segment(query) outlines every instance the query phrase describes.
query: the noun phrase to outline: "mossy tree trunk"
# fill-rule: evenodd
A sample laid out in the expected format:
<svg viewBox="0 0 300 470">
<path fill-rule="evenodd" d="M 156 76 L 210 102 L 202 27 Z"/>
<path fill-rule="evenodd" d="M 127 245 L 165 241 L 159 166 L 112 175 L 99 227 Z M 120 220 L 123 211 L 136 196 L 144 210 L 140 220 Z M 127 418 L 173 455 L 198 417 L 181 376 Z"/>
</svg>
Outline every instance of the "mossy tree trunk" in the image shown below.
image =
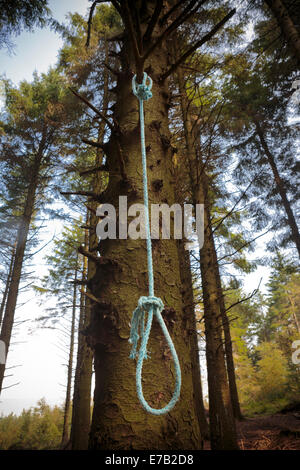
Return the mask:
<svg viewBox="0 0 300 470">
<path fill-rule="evenodd" d="M 182 388 L 180 400 L 167 416 L 154 416 L 146 413 L 140 405 L 136 394 L 135 375 L 135 362 L 129 359 L 130 346 L 128 342 L 131 316 L 140 296 L 148 294 L 148 287 L 145 240 L 122 240 L 103 240 L 100 245 L 101 257 L 97 265 L 95 274 L 88 284 L 92 292 L 103 304 L 94 303 L 89 331 L 89 340 L 94 349 L 96 382 L 90 447 L 98 449 L 197 449 L 200 445 L 200 432 L 193 402 L 193 378 L 191 358 L 191 344 L 188 330 L 190 319 L 184 309 L 181 292 L 180 262 L 177 244 L 174 240 L 153 240 L 153 258 L 156 296 L 161 297 L 166 307 L 163 314 L 178 353 L 182 370 Z M 141 157 L 138 112 L 138 102 L 131 89 L 131 79 L 135 69 L 132 47 L 125 34 L 119 55 L 121 66 L 116 88 L 116 101 L 114 109 L 114 122 L 118 125 L 105 148 L 110 172 L 108 189 L 101 195 L 100 200 L 111 203 L 118 209 L 120 195 L 128 195 L 128 204 L 143 202 Z M 161 47 L 156 49 L 146 63 L 145 71 L 153 78 L 153 98 L 145 104 L 145 122 L 150 203 L 175 203 L 175 196 L 172 163 L 172 154 L 168 124 L 169 94 L 167 84 L 159 81 L 168 64 L 168 54 L 163 41 Z M 158 408 L 163 406 L 170 400 L 174 386 L 174 373 L 168 347 L 157 323 L 154 320 L 149 347 L 152 357 L 144 364 L 143 377 L 144 394 L 151 406 Z M 147 16 L 140 18 L 141 31 L 145 31 L 147 24 Z M 161 32 L 157 23 L 157 35 Z"/>
</svg>

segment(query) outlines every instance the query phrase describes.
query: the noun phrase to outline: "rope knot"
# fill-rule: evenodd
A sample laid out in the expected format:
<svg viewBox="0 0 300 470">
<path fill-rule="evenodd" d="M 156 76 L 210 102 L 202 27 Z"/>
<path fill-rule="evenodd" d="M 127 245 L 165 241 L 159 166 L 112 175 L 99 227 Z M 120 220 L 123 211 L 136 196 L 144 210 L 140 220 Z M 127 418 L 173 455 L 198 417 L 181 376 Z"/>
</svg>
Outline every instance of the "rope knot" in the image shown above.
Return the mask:
<svg viewBox="0 0 300 470">
<path fill-rule="evenodd" d="M 145 331 L 144 325 L 145 321 L 145 314 L 154 311 L 156 314 L 161 312 L 164 308 L 164 304 L 160 298 L 153 296 L 143 296 L 139 298 L 137 308 L 134 310 L 131 323 L 131 328 L 129 342 L 133 345 L 130 354 L 130 359 L 135 359 L 137 354 L 137 346 L 139 338 L 143 339 Z M 144 358 L 146 359 L 150 356 L 144 348 Z M 141 349 L 143 347 L 141 344 Z"/>
<path fill-rule="evenodd" d="M 152 96 L 151 87 L 152 89 L 152 80 L 144 71 L 143 76 L 143 82 L 140 84 L 136 84 L 136 76 L 135 74 L 132 80 L 132 87 L 134 95 L 138 97 L 140 100 L 145 101 L 149 100 Z M 147 84 L 147 79 L 149 82 L 148 86 Z"/>
<path fill-rule="evenodd" d="M 164 308 L 164 305 L 161 299 L 157 297 L 153 296 L 143 296 L 139 298 L 138 304 L 138 308 L 142 308 L 144 311 L 149 312 L 149 309 L 155 307 L 161 312 Z"/>
</svg>

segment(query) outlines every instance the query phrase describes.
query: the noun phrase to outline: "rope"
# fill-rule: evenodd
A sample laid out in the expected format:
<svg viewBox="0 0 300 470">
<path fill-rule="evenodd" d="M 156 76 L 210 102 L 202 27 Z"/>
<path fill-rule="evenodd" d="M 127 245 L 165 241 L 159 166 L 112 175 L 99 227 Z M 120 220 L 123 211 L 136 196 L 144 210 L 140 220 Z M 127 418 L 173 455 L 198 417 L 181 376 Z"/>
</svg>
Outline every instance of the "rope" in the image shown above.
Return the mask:
<svg viewBox="0 0 300 470">
<path fill-rule="evenodd" d="M 132 343 L 130 358 L 135 359 L 137 356 L 136 377 L 136 381 L 137 393 L 139 400 L 146 411 L 155 415 L 162 415 L 169 412 L 174 406 L 179 399 L 181 386 L 181 372 L 178 357 L 173 343 L 161 314 L 164 307 L 162 300 L 154 295 L 154 283 L 152 257 L 152 252 L 149 217 L 149 205 L 147 175 L 147 166 L 145 144 L 144 117 L 143 103 L 152 97 L 152 79 L 144 72 L 142 83 L 137 85 L 135 75 L 132 80 L 132 88 L 134 94 L 139 100 L 141 145 L 143 176 L 143 189 L 145 213 L 145 221 L 148 271 L 149 295 L 140 297 L 137 308 L 134 310 L 131 323 L 131 329 L 129 342 Z M 163 409 L 156 409 L 151 407 L 146 401 L 143 395 L 142 384 L 142 372 L 143 362 L 150 354 L 146 352 L 154 314 L 160 325 L 169 347 L 173 358 L 176 376 L 175 387 L 173 395 L 168 404 Z M 139 352 L 137 352 L 138 339 L 141 338 L 141 342 Z M 149 84 L 147 86 L 147 80 L 149 80 Z"/>
</svg>

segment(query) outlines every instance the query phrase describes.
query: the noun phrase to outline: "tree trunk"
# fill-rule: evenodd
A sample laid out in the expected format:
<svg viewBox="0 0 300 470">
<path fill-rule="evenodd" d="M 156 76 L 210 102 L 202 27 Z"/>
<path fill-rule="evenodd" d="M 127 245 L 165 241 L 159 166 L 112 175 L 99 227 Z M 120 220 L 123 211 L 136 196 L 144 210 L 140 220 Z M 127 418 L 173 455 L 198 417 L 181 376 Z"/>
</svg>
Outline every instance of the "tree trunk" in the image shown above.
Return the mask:
<svg viewBox="0 0 300 470">
<path fill-rule="evenodd" d="M 222 336 L 222 315 L 220 305 L 220 293 L 216 277 L 216 271 L 217 261 L 212 229 L 211 222 L 209 202 L 207 196 L 207 185 L 205 179 L 205 173 L 203 170 L 202 177 L 199 182 L 198 195 L 198 203 L 204 203 L 204 243 L 200 253 L 200 265 L 202 282 L 206 344 L 206 351 L 209 397 L 209 408 L 210 424 L 211 446 L 212 450 L 230 450 L 238 449 L 236 430 L 232 409 L 230 393 L 228 384 L 224 350 Z"/>
<path fill-rule="evenodd" d="M 189 406 L 193 400 L 193 381 L 190 340 L 186 326 L 188 319 L 182 304 L 180 269 L 176 240 L 153 240 L 153 258 L 156 295 L 162 298 L 166 308 L 163 314 L 178 353 L 182 370 L 182 387 L 180 400 L 168 415 L 156 416 L 146 413 L 139 403 L 136 392 L 135 373 L 135 362 L 129 359 L 130 347 L 128 343 L 131 317 L 140 295 L 147 295 L 148 287 L 145 240 L 122 240 L 102 240 L 100 247 L 102 257 L 107 262 L 97 265 L 95 274 L 89 283 L 90 291 L 104 303 L 94 305 L 89 333 L 90 342 L 95 351 L 95 368 L 96 382 L 90 447 L 96 449 L 197 449 L 200 445 L 200 432 L 194 407 Z M 103 201 L 108 202 L 118 208 L 120 195 L 127 195 L 129 204 L 143 202 L 140 142 L 138 115 L 138 102 L 131 89 L 131 80 L 134 70 L 133 50 L 126 35 L 119 54 L 122 69 L 117 81 L 114 117 L 120 129 L 119 135 L 114 131 L 106 148 L 110 177 L 108 188 L 102 196 Z M 155 51 L 146 65 L 146 70 L 153 79 L 153 98 L 145 104 L 145 121 L 150 203 L 167 202 L 170 206 L 175 200 L 172 179 L 172 158 L 167 114 L 169 93 L 166 84 L 159 82 L 159 77 L 167 67 L 167 51 L 163 43 L 161 48 Z M 143 385 L 145 396 L 152 407 L 160 408 L 170 400 L 174 386 L 172 366 L 167 345 L 158 324 L 154 320 L 149 345 L 151 359 L 145 362 L 143 373 Z M 142 31 L 146 29 L 147 19 L 141 18 Z M 167 322 L 169 313 L 176 322 Z M 157 35 L 161 32 L 158 24 Z"/>
<path fill-rule="evenodd" d="M 77 361 L 75 374 L 72 413 L 71 440 L 72 450 L 87 450 L 89 434 L 91 414 L 91 390 L 92 368 L 93 357 L 92 352 L 87 343 L 84 333 L 85 328 L 89 325 L 90 319 L 90 308 L 89 301 L 86 295 L 85 286 L 82 286 L 80 300 L 80 314 L 78 330 L 78 342 Z M 83 259 L 82 282 L 87 279 L 87 267 L 88 261 L 85 256 Z M 84 246 L 87 251 L 89 247 L 89 240 L 88 231 L 86 228 L 85 233 L 85 241 Z M 88 216 L 86 222 L 88 226 L 91 223 Z"/>
<path fill-rule="evenodd" d="M 265 2 L 268 6 L 272 12 L 284 37 L 286 40 L 290 48 L 292 53 L 300 64 L 300 36 L 298 31 L 287 9 L 284 4 L 281 0 L 265 0 Z M 295 8 L 297 9 L 296 1 L 295 3 Z"/>
<path fill-rule="evenodd" d="M 8 353 L 13 326 L 15 310 L 17 302 L 18 293 L 25 251 L 29 229 L 34 208 L 36 192 L 38 185 L 38 178 L 42 155 L 42 151 L 44 139 L 41 140 L 40 149 L 34 160 L 31 180 L 28 188 L 23 215 L 21 219 L 17 234 L 17 238 L 15 256 L 11 279 L 1 330 L 0 340 L 4 342 L 6 346 L 6 353 Z M 5 370 L 5 364 L 0 364 L 0 393 L 1 395 Z"/>
<path fill-rule="evenodd" d="M 183 241 L 179 242 L 179 254 L 180 258 L 182 290 L 184 309 L 190 320 L 190 331 L 192 362 L 192 368 L 194 392 L 194 400 L 196 415 L 198 419 L 202 440 L 206 440 L 209 439 L 209 427 L 207 422 L 203 400 L 201 374 L 198 341 L 198 336 L 196 323 L 194 298 L 192 281 L 192 277 L 190 265 L 189 252 L 185 249 Z"/>
<path fill-rule="evenodd" d="M 222 318 L 222 322 L 224 334 L 225 348 L 225 353 L 227 370 L 229 387 L 231 400 L 233 415 L 238 420 L 242 420 L 243 418 L 241 411 L 240 406 L 236 381 L 235 370 L 233 355 L 231 335 L 229 321 L 226 310 L 224 299 L 223 288 L 222 290 L 221 280 L 218 262 L 216 261 L 215 266 L 215 272 L 216 280 L 218 291 L 218 296 L 220 307 L 221 314 Z M 216 260 L 217 260 L 216 252 L 214 249 L 214 256 Z"/>
<path fill-rule="evenodd" d="M 0 328 L 1 326 L 2 320 L 8 294 L 11 280 L 13 267 L 15 257 L 16 243 L 12 248 L 12 250 L 10 262 L 9 269 L 6 282 L 5 289 L 3 293 L 2 300 L 0 308 Z"/>
<path fill-rule="evenodd" d="M 300 258 L 300 235 L 298 227 L 289 201 L 287 197 L 286 188 L 285 190 L 284 184 L 279 174 L 275 160 L 272 154 L 269 149 L 268 145 L 264 137 L 263 131 L 258 120 L 254 118 L 255 123 L 257 132 L 263 149 L 265 153 L 272 170 L 276 186 L 279 194 L 280 194 L 284 208 L 286 212 L 288 221 L 291 231 L 293 240 L 295 244 L 298 252 Z"/>
<path fill-rule="evenodd" d="M 72 381 L 73 365 L 74 349 L 75 331 L 76 313 L 77 291 L 77 265 L 75 271 L 73 292 L 72 313 L 71 321 L 70 340 L 69 354 L 67 370 L 67 380 L 66 395 L 64 411 L 63 432 L 62 434 L 61 447 L 65 448 L 69 441 L 70 414 L 71 404 L 71 395 Z"/>
</svg>

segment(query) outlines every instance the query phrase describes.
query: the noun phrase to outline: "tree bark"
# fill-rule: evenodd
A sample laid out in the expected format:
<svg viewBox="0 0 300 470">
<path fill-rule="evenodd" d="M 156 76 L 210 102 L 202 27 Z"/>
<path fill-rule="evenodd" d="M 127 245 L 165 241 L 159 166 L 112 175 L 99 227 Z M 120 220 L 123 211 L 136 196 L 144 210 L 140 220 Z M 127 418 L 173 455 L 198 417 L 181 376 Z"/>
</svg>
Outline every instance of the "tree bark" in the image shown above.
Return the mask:
<svg viewBox="0 0 300 470">
<path fill-rule="evenodd" d="M 69 356 L 68 360 L 67 373 L 67 378 L 66 395 L 64 411 L 63 432 L 62 434 L 61 447 L 65 448 L 69 441 L 70 416 L 71 406 L 71 397 L 72 381 L 73 365 L 74 349 L 75 333 L 76 313 L 77 291 L 77 265 L 75 269 L 74 282 L 73 292 L 72 313 L 71 322 L 70 339 Z"/>
<path fill-rule="evenodd" d="M 295 219 L 294 214 L 287 196 L 286 190 L 284 184 L 278 171 L 276 163 L 272 153 L 269 149 L 267 142 L 264 136 L 263 130 L 257 118 L 254 118 L 254 121 L 256 128 L 261 144 L 271 168 L 274 178 L 277 189 L 280 196 L 282 200 L 282 203 L 286 212 L 289 226 L 291 230 L 292 238 L 296 246 L 300 258 L 300 235 L 298 227 Z"/>
<path fill-rule="evenodd" d="M 32 174 L 26 198 L 23 215 L 21 219 L 17 234 L 17 238 L 15 256 L 10 285 L 1 329 L 0 340 L 4 342 L 6 346 L 6 353 L 8 353 L 14 320 L 14 316 L 17 302 L 18 293 L 22 270 L 25 250 L 31 221 L 35 203 L 35 198 L 38 185 L 38 179 L 42 156 L 42 151 L 44 143 L 44 138 L 42 138 L 39 151 L 35 157 L 32 168 Z M 5 370 L 5 364 L 0 364 L 0 393 L 1 395 Z"/>
<path fill-rule="evenodd" d="M 290 48 L 292 53 L 300 64 L 300 36 L 298 31 L 283 1 L 279 0 L 265 0 L 266 5 L 267 4 L 274 16 L 282 33 L 288 44 Z"/>
<path fill-rule="evenodd" d="M 185 327 L 187 320 L 182 303 L 180 269 L 176 240 L 153 240 L 153 258 L 156 295 L 162 298 L 165 305 L 164 317 L 178 353 L 182 370 L 182 387 L 180 400 L 167 416 L 154 416 L 145 412 L 140 405 L 136 394 L 135 373 L 135 364 L 129 357 L 130 348 L 128 342 L 131 316 L 141 295 L 147 295 L 148 289 L 145 240 L 103 240 L 100 245 L 100 254 L 113 262 L 98 267 L 89 285 L 93 294 L 105 302 L 102 307 L 94 304 L 89 332 L 89 340 L 95 351 L 95 368 L 96 382 L 90 444 L 92 449 L 197 449 L 200 445 L 200 432 L 194 408 L 189 405 L 193 402 L 193 381 L 190 339 Z M 127 195 L 129 204 L 143 201 L 139 126 L 138 117 L 138 102 L 131 89 L 131 79 L 134 72 L 134 60 L 132 47 L 126 34 L 119 55 L 122 69 L 117 81 L 114 117 L 120 129 L 119 134 L 113 133 L 107 146 L 107 158 L 111 175 L 104 199 L 118 208 L 120 195 Z M 146 70 L 153 80 L 153 98 L 145 104 L 145 120 L 150 203 L 166 202 L 170 205 L 175 202 L 174 189 L 172 182 L 172 159 L 168 121 L 168 88 L 159 79 L 169 63 L 165 43 L 154 52 L 146 64 Z M 149 344 L 151 359 L 145 363 L 143 373 L 143 385 L 145 396 L 152 407 L 160 408 L 170 400 L 173 391 L 174 381 L 168 347 L 156 321 L 154 321 Z M 147 28 L 147 15 L 140 20 L 142 32 Z M 168 316 L 171 311 L 176 323 L 168 322 Z M 161 33 L 161 27 L 158 23 L 156 34 Z M 123 161 L 126 179 L 122 173 Z M 160 181 L 159 190 L 154 183 Z"/>
</svg>

